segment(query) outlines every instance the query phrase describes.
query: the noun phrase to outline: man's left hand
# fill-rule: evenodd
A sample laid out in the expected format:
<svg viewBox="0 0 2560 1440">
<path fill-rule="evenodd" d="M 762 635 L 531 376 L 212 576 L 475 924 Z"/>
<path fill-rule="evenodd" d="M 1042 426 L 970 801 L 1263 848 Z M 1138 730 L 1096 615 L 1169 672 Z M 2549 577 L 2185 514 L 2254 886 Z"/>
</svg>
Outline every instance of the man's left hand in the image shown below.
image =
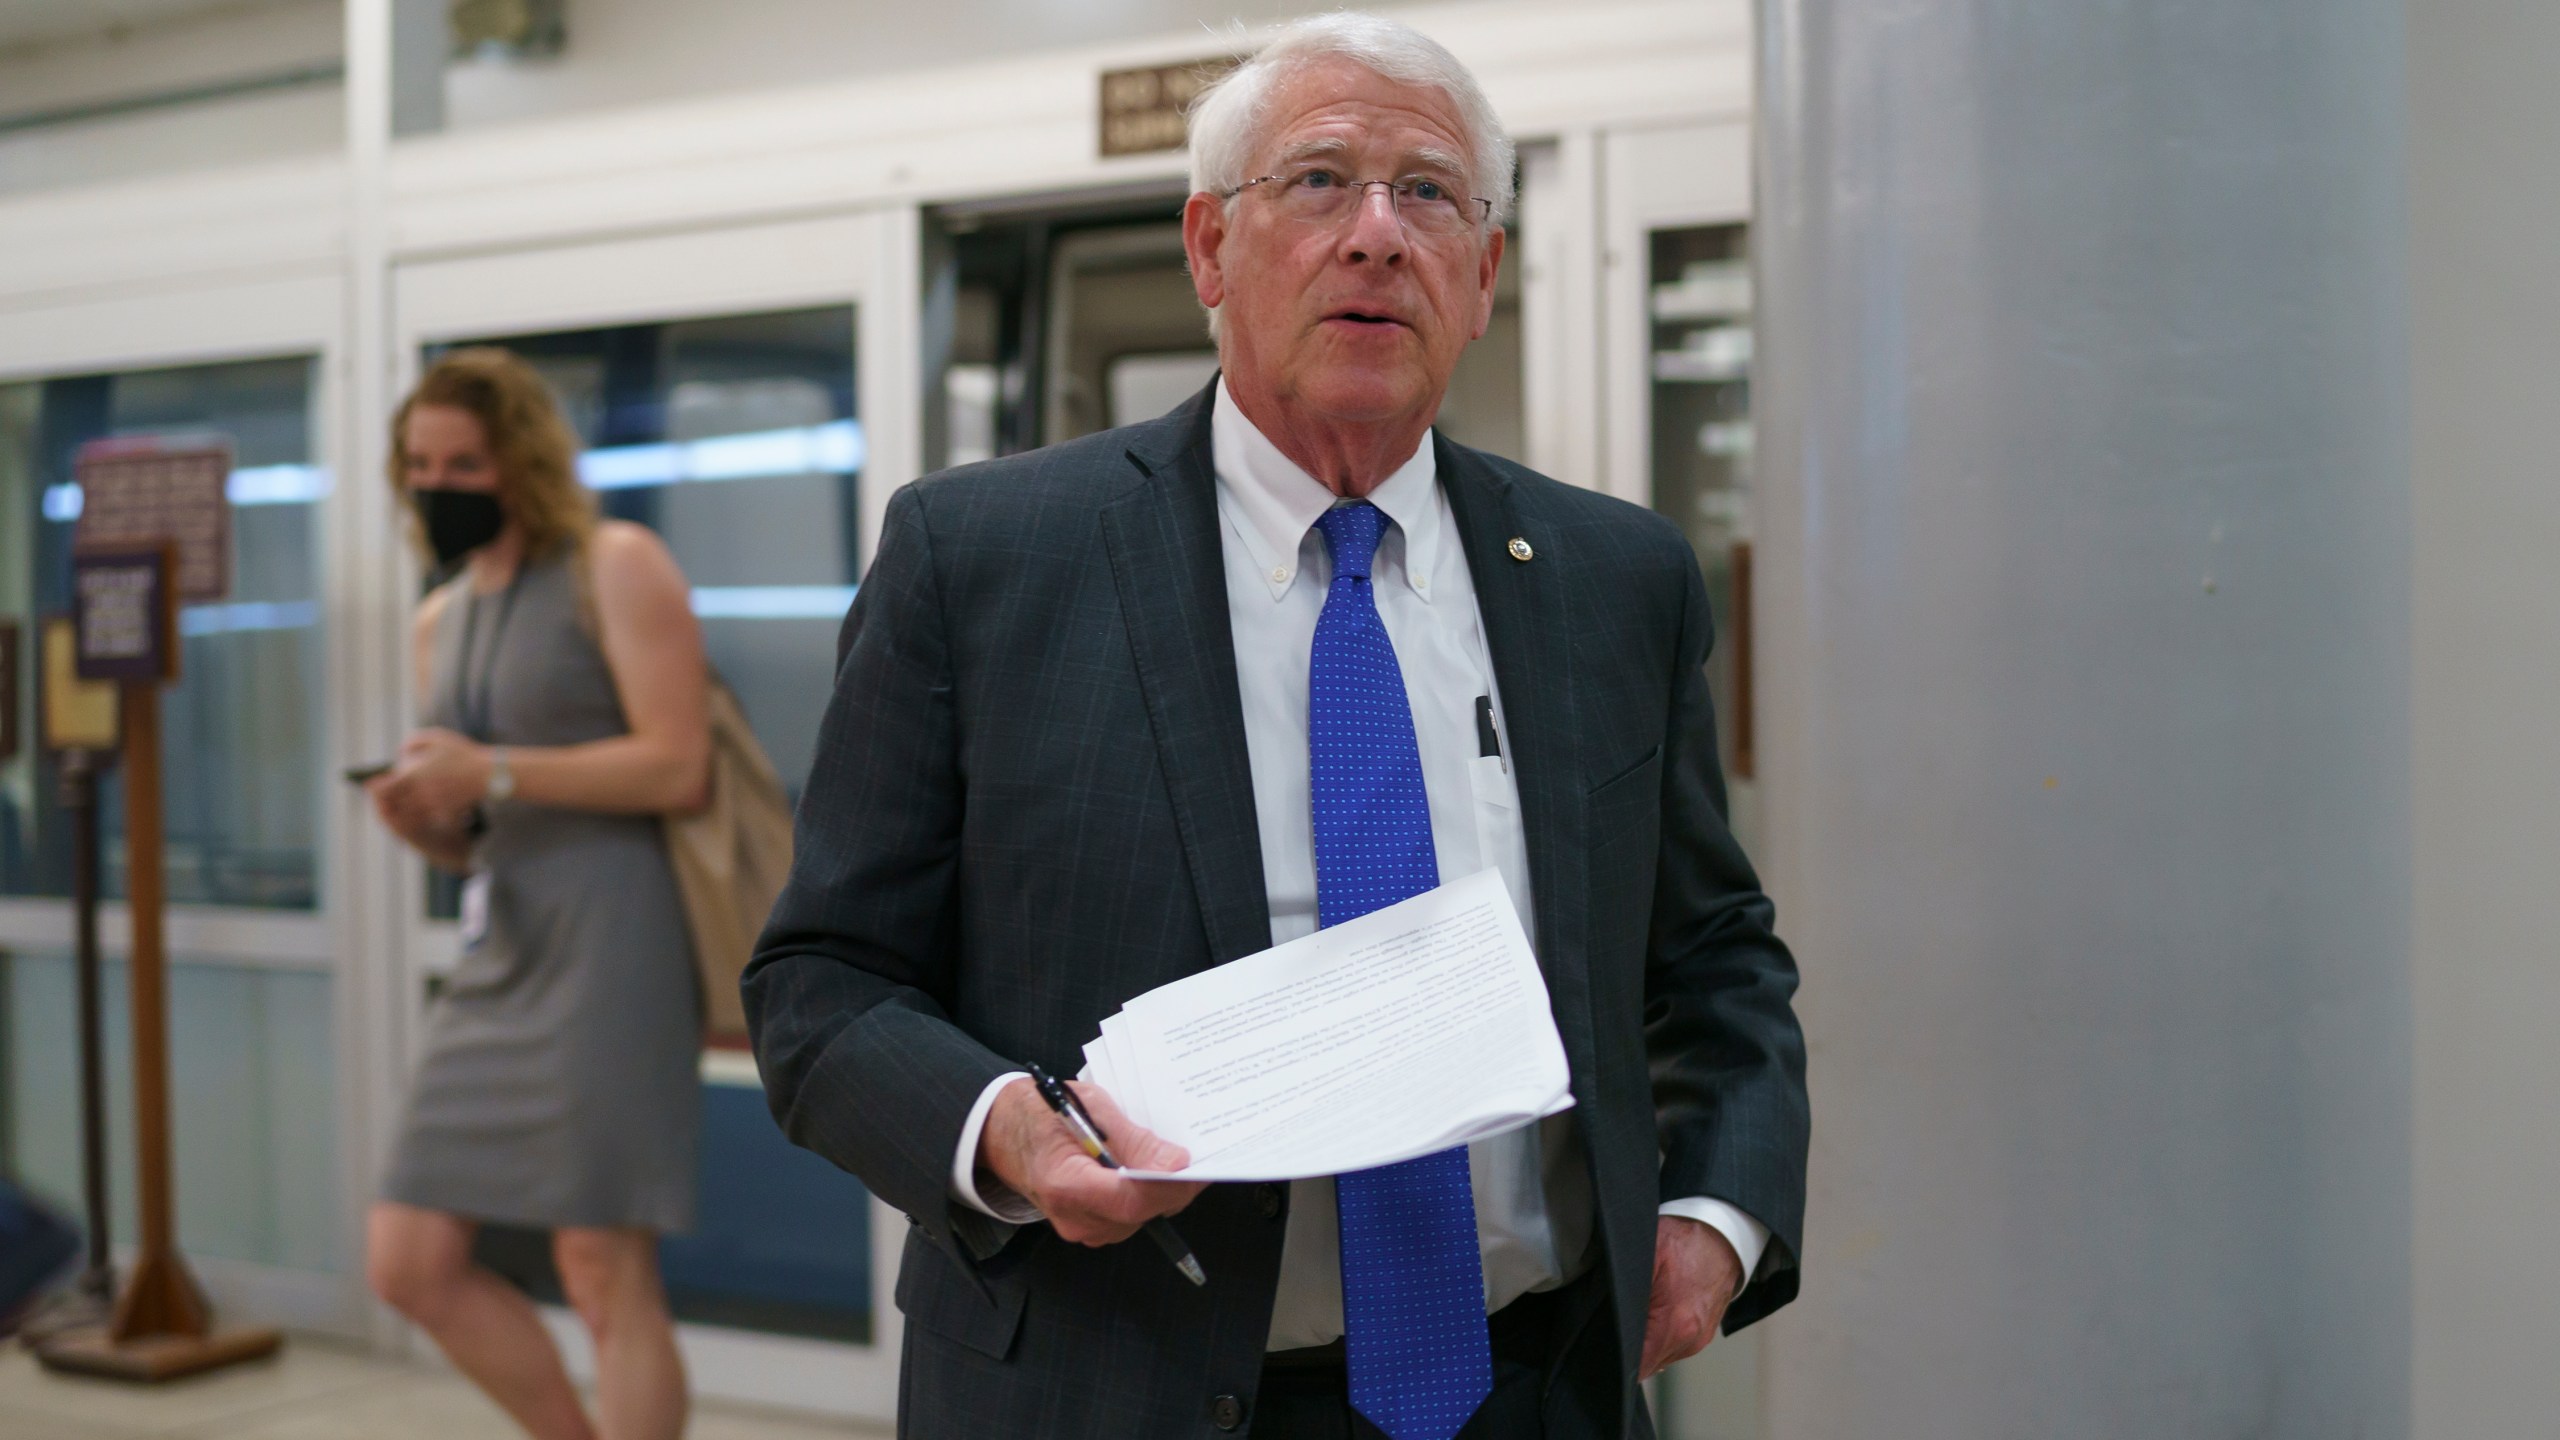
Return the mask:
<svg viewBox="0 0 2560 1440">
<path fill-rule="evenodd" d="M 1712 1226 L 1682 1216 L 1659 1216 L 1650 1305 L 1639 1377 L 1647 1380 L 1667 1366 L 1699 1352 L 1717 1335 L 1725 1310 L 1744 1283 L 1739 1258 L 1730 1242 Z"/>
</svg>

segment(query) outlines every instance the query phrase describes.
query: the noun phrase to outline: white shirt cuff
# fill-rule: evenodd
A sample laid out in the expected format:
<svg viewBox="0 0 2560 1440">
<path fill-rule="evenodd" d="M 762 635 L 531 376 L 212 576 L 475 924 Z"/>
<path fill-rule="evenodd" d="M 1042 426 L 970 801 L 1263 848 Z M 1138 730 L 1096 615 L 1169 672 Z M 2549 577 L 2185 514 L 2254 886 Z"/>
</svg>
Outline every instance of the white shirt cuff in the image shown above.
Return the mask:
<svg viewBox="0 0 2560 1440">
<path fill-rule="evenodd" d="M 998 1220 L 1017 1225 L 1028 1225 L 1043 1218 L 1039 1211 L 1024 1198 L 996 1185 L 993 1196 L 983 1196 L 976 1182 L 976 1158 L 985 1123 L 998 1093 L 1013 1080 L 1030 1078 L 1026 1072 L 1010 1072 L 992 1079 L 977 1099 L 964 1125 L 951 1171 L 950 1184 L 951 1194 L 964 1205 Z"/>
<path fill-rule="evenodd" d="M 1744 1286 L 1749 1284 L 1771 1236 L 1768 1227 L 1737 1207 L 1723 1201 L 1707 1197 L 1691 1197 L 1663 1202 L 1659 1211 L 1660 1215 L 1681 1217 L 1704 1223 L 1722 1234 L 1732 1246 L 1740 1262 Z"/>
</svg>

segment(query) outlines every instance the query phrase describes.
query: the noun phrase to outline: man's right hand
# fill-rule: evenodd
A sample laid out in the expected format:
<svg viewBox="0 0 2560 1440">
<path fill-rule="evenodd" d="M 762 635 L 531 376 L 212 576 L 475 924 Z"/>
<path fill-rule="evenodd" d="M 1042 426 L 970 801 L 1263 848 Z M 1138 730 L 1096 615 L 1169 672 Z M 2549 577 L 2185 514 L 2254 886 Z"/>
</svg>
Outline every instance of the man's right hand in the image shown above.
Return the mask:
<svg viewBox="0 0 2560 1440">
<path fill-rule="evenodd" d="M 998 1092 L 981 1133 L 977 1167 L 1038 1208 L 1061 1237 L 1088 1246 L 1109 1245 L 1130 1237 L 1149 1219 L 1180 1212 L 1205 1188 L 1205 1184 L 1130 1180 L 1088 1157 L 1062 1119 L 1048 1108 L 1029 1079 L 1021 1077 Z M 1188 1164 L 1188 1152 L 1132 1123 L 1102 1088 L 1081 1082 L 1068 1083 L 1104 1135 L 1115 1159 L 1132 1168 L 1171 1171 Z"/>
</svg>

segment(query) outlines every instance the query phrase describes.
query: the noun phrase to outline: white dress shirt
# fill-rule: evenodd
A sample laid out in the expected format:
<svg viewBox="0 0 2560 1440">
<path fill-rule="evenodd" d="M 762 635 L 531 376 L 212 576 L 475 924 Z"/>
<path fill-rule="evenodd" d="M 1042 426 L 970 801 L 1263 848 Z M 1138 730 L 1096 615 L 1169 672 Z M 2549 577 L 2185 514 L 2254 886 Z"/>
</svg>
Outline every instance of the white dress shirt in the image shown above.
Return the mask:
<svg viewBox="0 0 2560 1440">
<path fill-rule="evenodd" d="M 1331 578 L 1330 554 L 1315 523 L 1339 498 L 1289 459 L 1243 415 L 1221 380 L 1212 417 L 1212 440 L 1230 617 L 1274 945 L 1318 928 L 1309 757 L 1309 668 L 1313 637 Z M 1427 437 L 1410 459 L 1366 497 L 1389 519 L 1373 562 L 1371 591 L 1397 657 L 1415 722 L 1439 874 L 1444 883 L 1488 867 L 1498 869 L 1531 936 L 1536 928 L 1516 788 L 1505 758 L 1479 756 L 1475 701 L 1492 696 L 1504 756 L 1511 750 L 1472 583 Z M 1468 1147 L 1488 1312 L 1527 1292 L 1556 1288 L 1587 1270 L 1594 1201 L 1578 1128 L 1571 1111 Z M 1322 1345 L 1343 1334 L 1334 1182 L 1326 1178 L 1294 1182 L 1268 1349 Z M 1020 1225 L 1040 1218 L 1020 1196 L 980 1194 L 974 1164 L 985 1117 L 1008 1074 L 986 1087 L 964 1127 L 952 1170 L 953 1195 L 986 1214 Z M 1707 1196 L 1665 1201 L 1660 1210 L 1714 1226 L 1733 1245 L 1748 1278 L 1767 1246 L 1767 1227 L 1733 1205 Z"/>
</svg>

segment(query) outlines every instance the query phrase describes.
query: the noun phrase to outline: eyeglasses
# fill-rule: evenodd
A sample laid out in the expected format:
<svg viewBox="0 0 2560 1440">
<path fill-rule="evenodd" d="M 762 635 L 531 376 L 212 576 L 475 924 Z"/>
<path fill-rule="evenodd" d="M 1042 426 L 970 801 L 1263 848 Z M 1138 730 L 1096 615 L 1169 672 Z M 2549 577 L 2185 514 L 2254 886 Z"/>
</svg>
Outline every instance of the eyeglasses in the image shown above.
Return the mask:
<svg viewBox="0 0 2560 1440">
<path fill-rule="evenodd" d="M 1465 196 L 1444 181 L 1423 175 L 1397 180 L 1349 181 L 1330 169 L 1314 167 L 1290 173 L 1267 175 L 1243 182 L 1222 197 L 1230 199 L 1255 186 L 1275 185 L 1272 194 L 1282 213 L 1303 223 L 1336 226 L 1353 214 L 1372 186 L 1385 186 L 1393 208 L 1405 225 L 1417 233 L 1443 238 L 1464 234 L 1490 218 L 1492 200 Z"/>
</svg>

